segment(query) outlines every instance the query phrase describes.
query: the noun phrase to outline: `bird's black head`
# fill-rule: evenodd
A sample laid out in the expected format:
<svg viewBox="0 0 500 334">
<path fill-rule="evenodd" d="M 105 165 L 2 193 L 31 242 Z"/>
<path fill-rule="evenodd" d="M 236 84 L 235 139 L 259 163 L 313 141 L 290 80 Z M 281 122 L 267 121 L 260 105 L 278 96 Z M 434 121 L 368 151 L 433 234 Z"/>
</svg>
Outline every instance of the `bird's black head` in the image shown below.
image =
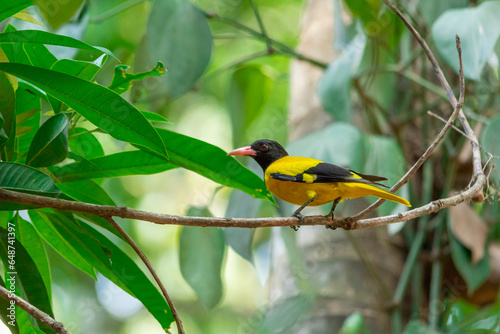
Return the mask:
<svg viewBox="0 0 500 334">
<path fill-rule="evenodd" d="M 240 155 L 251 156 L 262 168 L 265 171 L 270 164 L 279 159 L 289 155 L 286 151 L 280 144 L 275 141 L 264 139 L 253 142 L 250 146 L 243 147 L 235 150 L 228 153 L 228 155 Z"/>
</svg>

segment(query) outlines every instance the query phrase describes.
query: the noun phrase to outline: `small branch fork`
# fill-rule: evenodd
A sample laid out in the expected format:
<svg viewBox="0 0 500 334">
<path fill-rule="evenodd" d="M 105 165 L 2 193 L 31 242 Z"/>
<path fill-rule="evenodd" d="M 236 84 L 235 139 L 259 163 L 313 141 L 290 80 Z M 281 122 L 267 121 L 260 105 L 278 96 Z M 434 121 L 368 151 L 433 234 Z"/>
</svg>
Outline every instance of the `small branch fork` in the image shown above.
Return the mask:
<svg viewBox="0 0 500 334">
<path fill-rule="evenodd" d="M 483 190 L 488 181 L 483 171 L 478 141 L 462 110 L 465 87 L 460 42 L 460 38 L 456 38 L 460 66 L 459 70 L 460 80 L 460 94 L 458 102 L 454 94 L 432 52 L 424 40 L 410 23 L 394 5 L 387 0 L 383 0 L 387 6 L 398 15 L 421 45 L 432 64 L 454 110 L 443 128 L 433 142 L 419 159 L 397 183 L 390 191 L 394 192 L 408 181 L 432 153 L 452 126 L 456 118 L 460 120 L 466 136 L 472 143 L 473 169 L 472 186 L 453 196 L 437 200 L 417 208 L 394 215 L 365 219 L 363 218 L 385 201 L 379 200 L 353 217 L 328 219 L 323 216 L 305 216 L 300 225 L 328 225 L 345 229 L 361 229 L 405 221 L 426 215 L 457 204 L 475 199 L 483 200 Z M 270 218 L 257 218 L 195 217 L 179 216 L 149 212 L 123 207 L 108 206 L 77 202 L 16 192 L 5 189 L 0 189 L 0 201 L 5 201 L 34 206 L 69 211 L 87 213 L 106 218 L 124 237 L 141 258 L 153 275 L 169 304 L 180 333 L 184 333 L 181 322 L 166 291 L 148 260 L 126 233 L 115 222 L 111 217 L 118 217 L 146 221 L 158 224 L 212 227 L 229 227 L 252 228 L 276 226 L 296 226 L 299 218 L 292 217 Z M 19 306 L 36 318 L 50 326 L 60 333 L 69 333 L 63 326 L 47 315 L 17 296 L 13 296 Z M 9 299 L 4 288 L 0 287 L 0 295 L 4 298 Z M 255 34 L 265 38 L 265 34 L 251 31 Z"/>
</svg>

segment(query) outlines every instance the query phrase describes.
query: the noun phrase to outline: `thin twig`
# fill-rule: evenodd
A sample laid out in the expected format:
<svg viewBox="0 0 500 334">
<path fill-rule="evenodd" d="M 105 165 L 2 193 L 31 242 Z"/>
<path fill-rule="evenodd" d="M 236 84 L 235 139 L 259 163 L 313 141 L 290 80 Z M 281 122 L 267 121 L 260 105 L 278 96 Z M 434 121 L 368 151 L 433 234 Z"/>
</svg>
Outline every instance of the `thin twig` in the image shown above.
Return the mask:
<svg viewBox="0 0 500 334">
<path fill-rule="evenodd" d="M 254 0 L 249 0 L 251 4 L 253 11 L 259 26 L 262 34 L 265 38 L 268 51 L 268 52 L 272 53 L 273 48 L 268 35 L 265 28 L 261 17 L 258 8 L 255 3 Z"/>
<path fill-rule="evenodd" d="M 447 120 L 440 116 L 436 114 L 431 111 L 427 111 L 427 113 L 428 115 L 433 117 L 439 120 L 444 123 L 447 123 Z M 452 128 L 459 133 L 468 139 L 472 141 L 474 141 L 473 139 L 468 137 L 467 134 L 460 129 L 454 125 L 452 125 Z"/>
<path fill-rule="evenodd" d="M 47 314 L 20 297 L 11 292 L 4 287 L 0 285 L 0 296 L 7 300 L 14 301 L 16 306 L 17 306 L 24 310 L 29 314 L 44 324 L 52 328 L 56 333 L 65 334 L 71 334 L 64 326 L 63 324 L 57 321 Z"/>
<path fill-rule="evenodd" d="M 182 322 L 170 297 L 148 258 L 145 255 L 142 251 L 137 245 L 123 229 L 116 223 L 112 217 L 104 217 L 125 239 L 128 243 L 134 250 L 141 259 L 148 269 L 152 275 L 162 292 L 171 310 L 177 326 L 179 334 L 185 334 L 182 324 Z"/>
</svg>

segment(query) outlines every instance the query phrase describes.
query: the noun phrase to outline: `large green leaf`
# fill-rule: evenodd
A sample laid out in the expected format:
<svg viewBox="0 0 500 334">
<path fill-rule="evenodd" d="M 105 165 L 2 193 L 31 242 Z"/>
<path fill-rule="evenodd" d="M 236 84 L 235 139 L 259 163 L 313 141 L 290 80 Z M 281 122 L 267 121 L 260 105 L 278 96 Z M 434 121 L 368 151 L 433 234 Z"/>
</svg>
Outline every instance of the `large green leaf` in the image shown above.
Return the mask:
<svg viewBox="0 0 500 334">
<path fill-rule="evenodd" d="M 41 239 L 32 224 L 17 215 L 15 219 L 17 226 L 16 237 L 23 245 L 38 269 L 45 286 L 49 299 L 52 299 L 51 288 L 51 272 L 48 257 Z"/>
<path fill-rule="evenodd" d="M 492 162 L 497 167 L 497 171 L 500 164 L 500 119 L 500 115 L 493 118 L 489 124 L 485 127 L 481 135 L 481 145 L 487 152 L 491 153 L 495 157 Z M 491 178 L 496 183 L 497 188 L 500 187 L 500 183 L 498 173 L 493 172 Z"/>
<path fill-rule="evenodd" d="M 2 261 L 8 269 L 9 272 L 15 272 L 15 282 L 19 289 L 24 291 L 25 297 L 28 302 L 53 317 L 52 309 L 49 297 L 43 280 L 34 261 L 24 247 L 15 237 L 12 239 L 8 237 L 9 230 L 0 227 L 0 240 Z M 47 333 L 55 333 L 51 328 L 38 321 L 39 326 Z M 12 225 L 8 227 L 16 226 L 15 222 L 11 221 Z M 17 231 L 15 227 L 13 231 Z"/>
<path fill-rule="evenodd" d="M 68 237 L 63 233 L 57 229 L 55 225 L 56 223 L 55 219 L 52 220 L 53 214 L 49 215 L 42 211 L 34 210 L 29 210 L 28 213 L 30 218 L 38 233 L 50 246 L 74 266 L 95 279 L 97 278 L 94 268 L 91 264 L 89 264 L 87 254 L 83 254 L 75 248 L 77 244 L 72 238 Z"/>
<path fill-rule="evenodd" d="M 463 245 L 460 242 L 453 234 L 450 224 L 448 224 L 451 254 L 454 263 L 457 269 L 467 284 L 468 291 L 472 292 L 479 288 L 483 282 L 487 279 L 491 271 L 491 269 L 488 248 L 486 247 L 483 258 L 474 264 L 473 265 L 470 251 Z"/>
<path fill-rule="evenodd" d="M 57 186 L 63 193 L 72 198 L 79 201 L 93 204 L 115 206 L 115 203 L 102 187 L 90 180 L 81 180 L 81 181 L 58 183 Z"/>
<path fill-rule="evenodd" d="M 426 21 L 427 25 L 428 26 L 432 25 L 439 16 L 446 11 L 453 8 L 466 8 L 469 4 L 469 0 L 442 0 L 438 1 L 432 0 L 418 0 L 418 8 L 423 17 Z"/>
<path fill-rule="evenodd" d="M 208 228 L 188 226 L 183 226 L 180 233 L 179 242 L 179 261 L 181 272 L 183 276 L 196 293 L 203 305 L 209 309 L 213 308 L 221 299 L 223 290 L 222 286 L 221 271 L 225 248 L 224 233 L 220 228 Z"/>
<path fill-rule="evenodd" d="M 274 199 L 266 188 L 263 180 L 255 174 L 237 162 L 233 157 L 227 156 L 227 153 L 215 146 L 200 140 L 170 131 L 162 129 L 157 129 L 169 152 L 169 161 L 172 163 L 195 172 L 216 182 L 226 186 L 242 190 L 254 197 L 268 200 L 275 204 Z"/>
<path fill-rule="evenodd" d="M 52 33 L 39 30 L 21 30 L 19 31 L 15 31 L 5 32 L 0 34 L 0 45 L 5 44 L 25 43 L 29 43 L 61 46 L 93 51 L 103 52 L 117 59 L 115 55 L 110 51 L 104 48 L 93 46 L 74 38 L 62 35 L 59 35 Z"/>
<path fill-rule="evenodd" d="M 145 175 L 154 174 L 179 167 L 177 165 L 142 151 L 127 151 L 104 156 L 88 160 L 84 160 L 59 167 L 54 166 L 50 168 L 51 172 L 61 181 L 75 181 L 85 179 L 116 177 L 130 175 Z"/>
<path fill-rule="evenodd" d="M 70 20 L 71 18 L 81 6 L 84 0 L 74 0 L 70 1 L 62 0 L 34 0 L 40 9 L 40 11 L 45 19 L 54 30 L 64 23 Z"/>
<path fill-rule="evenodd" d="M 106 88 L 94 83 L 66 74 L 22 64 L 6 63 L 0 63 L 0 69 L 25 80 L 33 84 L 69 106 L 82 115 L 95 125 L 99 127 L 117 139 L 132 143 L 162 156 L 167 156 L 164 145 L 155 129 L 137 109 L 117 94 Z"/>
<path fill-rule="evenodd" d="M 436 47 L 440 55 L 453 70 L 458 73 L 459 66 L 455 40 L 455 35 L 459 36 L 461 40 L 464 76 L 474 80 L 478 80 L 486 63 L 492 54 L 496 43 L 500 34 L 500 22 L 497 14 L 500 10 L 500 2 L 496 1 L 486 1 L 475 7 L 449 10 L 439 17 L 432 27 L 432 36 Z"/>
<path fill-rule="evenodd" d="M 33 4 L 33 0 L 4 0 L 1 2 L 0 11 L 0 22 L 13 15 L 19 12 Z"/>
<path fill-rule="evenodd" d="M 68 118 L 62 113 L 54 116 L 45 121 L 35 134 L 27 155 L 26 162 L 27 165 L 38 167 L 45 167 L 53 165 L 62 161 L 66 158 L 68 150 Z"/>
<path fill-rule="evenodd" d="M 154 0 L 147 27 L 146 42 L 151 59 L 162 61 L 169 70 L 169 75 L 161 82 L 164 91 L 169 97 L 176 98 L 188 92 L 202 74 L 209 63 L 211 54 L 213 39 L 206 18 L 189 0 L 172 0 L 166 1 Z"/>
<path fill-rule="evenodd" d="M 340 56 L 335 59 L 328 67 L 321 79 L 318 85 L 318 94 L 322 104 L 326 111 L 330 113 L 336 121 L 350 122 L 351 118 L 351 80 L 352 76 L 357 70 L 362 58 L 366 42 L 364 35 L 359 34 L 345 49 Z"/>
</svg>

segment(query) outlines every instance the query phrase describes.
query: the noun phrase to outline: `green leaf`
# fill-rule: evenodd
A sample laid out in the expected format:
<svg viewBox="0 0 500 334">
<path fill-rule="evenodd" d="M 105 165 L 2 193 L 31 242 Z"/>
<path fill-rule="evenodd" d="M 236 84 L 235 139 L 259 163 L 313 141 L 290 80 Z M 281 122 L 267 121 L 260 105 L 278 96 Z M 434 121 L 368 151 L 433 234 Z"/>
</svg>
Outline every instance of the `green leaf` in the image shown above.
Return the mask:
<svg viewBox="0 0 500 334">
<path fill-rule="evenodd" d="M 133 296 L 140 300 L 146 308 L 155 318 L 161 325 L 166 332 L 174 320 L 171 311 L 165 299 L 155 286 L 137 265 L 134 260 L 130 258 L 127 254 L 107 238 L 96 230 L 86 224 L 81 223 L 81 225 L 89 235 L 93 237 L 99 245 L 109 250 L 109 260 L 106 264 L 111 272 L 106 273 L 99 270 L 104 276 L 119 286 L 126 286 Z"/>
<path fill-rule="evenodd" d="M 7 144 L 8 148 L 9 146 L 13 149 L 13 145 L 9 145 L 8 142 L 14 143 L 15 133 L 16 129 L 15 116 L 15 93 L 11 83 L 7 77 L 5 73 L 0 72 L 0 152 Z M 13 152 L 9 152 L 11 153 L 6 156 L 2 153 L 3 159 L 9 158 L 10 159 Z"/>
<path fill-rule="evenodd" d="M 63 114 L 58 114 L 45 121 L 35 134 L 27 155 L 26 162 L 27 165 L 38 167 L 47 167 L 58 163 L 62 161 L 66 158 L 68 150 L 68 118 Z"/>
<path fill-rule="evenodd" d="M 491 119 L 490 123 L 483 129 L 480 140 L 482 148 L 483 148 L 494 156 L 492 163 L 496 166 L 500 166 L 500 128 L 500 115 L 499 115 Z M 498 173 L 493 172 L 491 178 L 497 186 L 497 189 L 500 189 L 500 182 L 499 178 Z"/>
<path fill-rule="evenodd" d="M 19 82 L 16 92 L 16 120 L 17 126 L 29 127 L 31 130 L 25 134 L 16 136 L 16 152 L 20 155 L 25 155 L 27 152 L 30 146 L 34 136 L 40 126 L 41 114 L 40 112 L 41 108 L 40 98 L 29 90 L 29 86 L 22 82 Z"/>
<path fill-rule="evenodd" d="M 142 151 L 126 151 L 96 158 L 89 160 L 84 160 L 66 165 L 61 167 L 54 166 L 49 169 L 59 180 L 66 182 L 87 179 L 115 177 L 131 175 L 148 175 L 157 173 L 176 168 L 179 166 L 160 158 Z"/>
<path fill-rule="evenodd" d="M 227 156 L 226 152 L 219 148 L 203 141 L 167 130 L 156 128 L 159 134 L 163 140 L 169 153 L 169 162 L 190 170 L 223 185 L 241 190 L 249 194 L 254 197 L 268 200 L 275 204 L 274 199 L 266 188 L 263 180 L 255 174 L 237 162 L 233 157 Z"/>
<path fill-rule="evenodd" d="M 9 329 L 13 334 L 22 333 L 31 333 L 31 329 L 34 328 L 30 320 L 30 315 L 25 311 L 18 306 L 14 304 L 15 315 L 14 319 L 9 318 L 10 314 L 11 315 L 9 307 L 12 305 L 9 300 L 4 299 L 0 297 L 0 313 L 3 321 L 5 319 L 4 323 L 9 324 Z M 7 287 L 2 277 L 0 275 L 0 285 L 9 290 L 13 287 L 15 288 L 15 295 L 21 295 L 20 291 L 16 287 L 11 285 L 11 281 L 7 281 L 8 285 Z M 7 270 L 4 270 L 4 276 L 9 279 L 7 272 Z"/>
<path fill-rule="evenodd" d="M 92 123 L 107 132 L 112 136 L 117 139 L 132 143 L 165 157 L 167 154 L 163 143 L 157 132 L 138 110 L 117 94 L 106 88 L 94 83 L 62 73 L 21 64 L 7 63 L 0 63 L 0 69 L 25 80 L 35 85 L 69 106 L 86 118 Z"/>
<path fill-rule="evenodd" d="M 31 304 L 35 306 L 53 318 L 53 314 L 50 299 L 47 293 L 44 282 L 33 260 L 22 244 L 15 239 L 8 238 L 8 230 L 0 227 L 0 240 L 2 260 L 10 272 L 14 272 L 15 281 L 18 288 L 24 292 L 26 300 Z M 39 326 L 47 333 L 55 333 L 52 329 L 41 322 L 37 321 Z M 13 263 L 9 262 L 12 258 L 9 256 L 13 250 L 15 254 Z M 11 221 L 12 225 L 8 227 L 17 225 Z"/>
<path fill-rule="evenodd" d="M 176 98 L 188 92 L 203 73 L 210 60 L 213 41 L 209 26 L 205 16 L 187 0 L 177 0 L 163 1 L 157 0 L 153 3 L 147 27 L 146 42 L 151 59 L 162 61 L 169 70 L 169 74 L 161 83 L 163 87 L 163 92 L 172 98 Z"/>
<path fill-rule="evenodd" d="M 41 14 L 49 24 L 54 30 L 71 19 L 71 18 L 81 6 L 84 0 L 74 0 L 70 1 L 60 0 L 34 0 L 40 9 Z"/>
<path fill-rule="evenodd" d="M 142 72 L 135 74 L 130 74 L 125 72 L 131 67 L 127 65 L 116 65 L 114 72 L 114 76 L 112 82 L 108 88 L 114 91 L 119 94 L 123 93 L 130 89 L 132 85 L 132 81 L 138 81 L 143 80 L 149 77 L 156 76 L 161 76 L 165 74 L 166 70 L 162 62 L 158 62 L 155 68 L 151 69 L 150 71 Z"/>
<path fill-rule="evenodd" d="M 445 12 L 450 9 L 457 8 L 466 8 L 469 4 L 469 0 L 442 0 L 438 1 L 432 0 L 418 0 L 418 8 L 424 19 L 426 20 L 427 26 L 431 26 L 441 14 Z"/>
<path fill-rule="evenodd" d="M 300 320 L 305 318 L 313 309 L 313 298 L 302 293 L 289 298 L 279 300 L 272 305 L 265 313 L 264 317 L 258 322 L 254 324 L 254 328 L 258 328 L 258 333 L 265 334 L 273 334 L 278 333 L 282 334 L 287 333 L 292 333 L 294 327 Z"/>
<path fill-rule="evenodd" d="M 488 277 L 491 271 L 489 256 L 487 245 L 485 245 L 486 249 L 483 258 L 473 265 L 470 251 L 463 245 L 460 242 L 453 234 L 448 222 L 451 253 L 453 261 L 458 271 L 467 284 L 468 292 L 471 293 L 478 289 L 481 285 Z"/>
<path fill-rule="evenodd" d="M 270 77 L 266 75 L 258 65 L 252 65 L 239 68 L 232 73 L 227 101 L 232 123 L 233 133 L 233 145 L 236 147 L 242 146 L 247 139 L 245 132 L 250 124 L 260 115 L 266 102 L 268 101 L 270 93 L 270 88 L 272 81 Z"/>
<path fill-rule="evenodd" d="M 86 159 L 87 160 L 99 157 L 104 155 L 104 151 L 100 143 L 94 135 L 86 129 L 76 127 L 78 128 L 73 129 L 70 138 L 69 142 L 69 146 L 72 152 Z"/>
<path fill-rule="evenodd" d="M 2 188 L 27 193 L 44 196 L 55 197 L 62 193 L 55 185 L 53 180 L 47 175 L 34 168 L 16 163 L 0 162 L 0 188 Z"/>
<path fill-rule="evenodd" d="M 169 121 L 161 115 L 158 114 L 153 112 L 145 111 L 141 111 L 141 113 L 145 116 L 148 121 L 152 122 L 171 123 L 170 121 Z"/>
<path fill-rule="evenodd" d="M 118 58 L 110 51 L 104 48 L 93 46 L 74 38 L 62 35 L 59 35 L 52 33 L 39 30 L 22 30 L 18 31 L 13 31 L 5 32 L 0 34 L 0 46 L 4 44 L 28 43 L 52 45 L 75 48 L 85 50 L 102 52 L 107 54 L 118 60 Z"/>
<path fill-rule="evenodd" d="M 353 40 L 345 49 L 328 67 L 318 84 L 318 94 L 322 104 L 326 111 L 330 113 L 336 121 L 350 122 L 351 118 L 351 80 L 352 76 L 357 70 L 362 58 L 366 43 L 366 39 L 363 34 L 359 34 Z"/>
<path fill-rule="evenodd" d="M 432 328 L 420 320 L 411 320 L 406 326 L 403 333 L 406 334 L 439 334 L 443 332 L 441 332 L 437 330 Z"/>
<path fill-rule="evenodd" d="M 183 226 L 180 233 L 179 242 L 179 262 L 182 275 L 193 289 L 204 306 L 209 309 L 213 308 L 221 300 L 223 291 L 221 275 L 221 270 L 225 249 L 224 232 L 219 228 L 208 228 L 188 226 Z"/>
<path fill-rule="evenodd" d="M 368 30 L 369 26 L 374 24 L 379 17 L 379 14 L 381 7 L 382 2 L 378 0 L 349 0 L 344 2 L 354 16 L 360 18 L 363 23 Z"/>
<path fill-rule="evenodd" d="M 364 319 L 363 316 L 361 312 L 355 312 L 351 314 L 344 320 L 340 333 L 343 334 L 367 334 L 371 332 L 369 330 L 364 323 Z"/>
<path fill-rule="evenodd" d="M 28 7 L 33 4 L 33 0 L 10 0 L 8 1 L 2 1 L 2 5 L 0 8 L 0 22 L 17 13 Z"/>
<path fill-rule="evenodd" d="M 64 194 L 78 201 L 100 205 L 104 205 L 115 206 L 115 203 L 102 187 L 90 180 L 83 180 L 81 181 L 58 183 L 57 186 Z"/>
<path fill-rule="evenodd" d="M 455 35 L 459 36 L 461 40 L 464 76 L 474 80 L 479 80 L 484 67 L 489 58 L 492 54 L 496 43 L 500 34 L 500 23 L 497 14 L 500 10 L 500 2 L 496 1 L 486 1 L 475 7 L 449 10 L 439 17 L 437 21 L 433 24 L 431 32 L 436 47 L 440 55 L 451 68 L 457 73 L 459 68 L 455 39 Z"/>
<path fill-rule="evenodd" d="M 56 226 L 57 222 L 54 214 L 48 214 L 42 211 L 36 210 L 29 210 L 28 213 L 30 218 L 38 233 L 50 246 L 74 266 L 95 279 L 97 278 L 94 268 L 88 261 L 88 254 L 81 254 L 84 252 L 74 248 L 78 247 L 78 243 L 70 237 L 67 237 L 65 233 L 61 232 Z"/>
</svg>

